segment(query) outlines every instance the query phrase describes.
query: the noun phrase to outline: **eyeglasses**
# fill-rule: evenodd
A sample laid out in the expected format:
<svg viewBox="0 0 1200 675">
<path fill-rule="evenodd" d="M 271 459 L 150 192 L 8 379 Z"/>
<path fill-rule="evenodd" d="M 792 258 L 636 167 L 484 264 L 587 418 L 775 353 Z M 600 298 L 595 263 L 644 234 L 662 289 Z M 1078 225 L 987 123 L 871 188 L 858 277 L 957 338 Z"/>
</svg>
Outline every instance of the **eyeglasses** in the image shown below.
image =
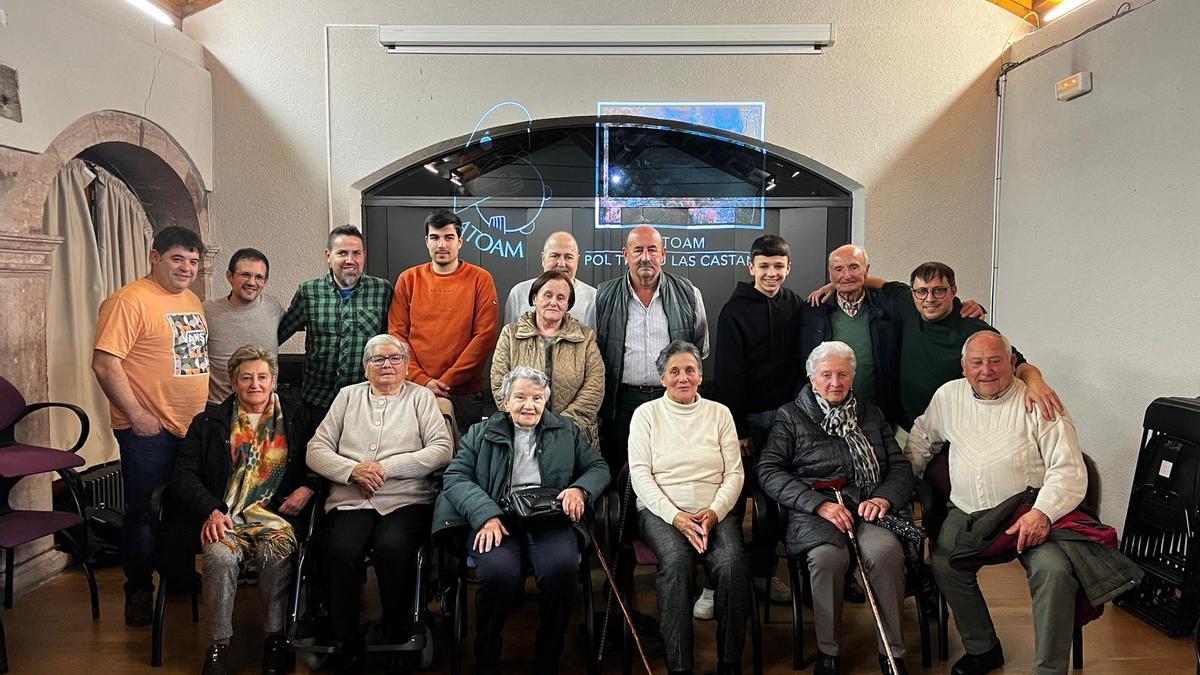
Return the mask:
<svg viewBox="0 0 1200 675">
<path fill-rule="evenodd" d="M 400 365 L 406 361 L 406 357 L 400 354 L 394 354 L 387 356 L 373 356 L 367 359 L 371 365 L 380 366 L 387 362 L 391 363 L 393 365 Z"/>
<path fill-rule="evenodd" d="M 244 282 L 252 280 L 261 284 L 267 282 L 267 276 L 260 274 L 254 274 L 246 272 L 240 272 L 235 275 Z"/>
<path fill-rule="evenodd" d="M 919 299 L 924 299 L 932 294 L 935 299 L 941 299 L 946 296 L 950 289 L 949 287 L 943 286 L 928 288 L 929 287 L 920 288 L 913 288 L 912 292 L 915 297 Z"/>
</svg>

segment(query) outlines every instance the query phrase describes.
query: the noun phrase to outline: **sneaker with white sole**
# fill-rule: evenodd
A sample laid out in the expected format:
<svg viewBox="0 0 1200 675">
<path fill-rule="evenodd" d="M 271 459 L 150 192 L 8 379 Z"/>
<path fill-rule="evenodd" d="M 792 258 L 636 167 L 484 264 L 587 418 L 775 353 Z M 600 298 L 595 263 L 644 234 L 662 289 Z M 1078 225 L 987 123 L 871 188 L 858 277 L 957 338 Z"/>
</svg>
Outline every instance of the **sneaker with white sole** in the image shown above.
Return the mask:
<svg viewBox="0 0 1200 675">
<path fill-rule="evenodd" d="M 693 608 L 693 618 L 700 620 L 712 620 L 714 616 L 714 590 L 706 588 L 702 590 L 701 596 L 696 601 Z"/>
<path fill-rule="evenodd" d="M 791 589 L 778 577 L 770 577 L 770 600 L 775 603 L 786 603 L 791 601 Z M 765 593 L 766 584 L 764 580 L 760 578 L 755 578 L 754 583 L 755 589 L 760 595 Z"/>
</svg>

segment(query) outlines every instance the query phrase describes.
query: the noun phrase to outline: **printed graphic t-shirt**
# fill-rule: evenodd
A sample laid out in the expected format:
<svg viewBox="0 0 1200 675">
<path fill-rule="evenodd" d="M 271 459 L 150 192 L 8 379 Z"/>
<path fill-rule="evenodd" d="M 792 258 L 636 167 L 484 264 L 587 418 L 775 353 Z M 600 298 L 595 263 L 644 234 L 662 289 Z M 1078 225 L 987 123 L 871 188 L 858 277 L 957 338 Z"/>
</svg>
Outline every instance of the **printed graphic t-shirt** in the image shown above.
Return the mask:
<svg viewBox="0 0 1200 675">
<path fill-rule="evenodd" d="M 109 353 L 121 359 L 133 393 L 139 404 L 157 417 L 164 428 L 179 437 L 184 437 L 192 418 L 204 408 L 208 394 L 209 376 L 207 325 L 200 300 L 191 290 L 174 295 L 148 277 L 144 277 L 118 290 L 100 305 L 95 349 Z M 116 406 L 110 405 L 113 429 L 131 428 L 131 423 Z"/>
</svg>

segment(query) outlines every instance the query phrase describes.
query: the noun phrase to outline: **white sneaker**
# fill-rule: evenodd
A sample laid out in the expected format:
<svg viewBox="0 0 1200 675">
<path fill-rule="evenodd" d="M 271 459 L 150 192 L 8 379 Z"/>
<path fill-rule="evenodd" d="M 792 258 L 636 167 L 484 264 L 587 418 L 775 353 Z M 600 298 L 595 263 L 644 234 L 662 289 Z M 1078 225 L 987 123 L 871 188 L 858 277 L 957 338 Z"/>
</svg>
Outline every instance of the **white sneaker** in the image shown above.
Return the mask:
<svg viewBox="0 0 1200 675">
<path fill-rule="evenodd" d="M 770 601 L 777 603 L 787 603 L 791 601 L 791 589 L 779 578 L 774 576 L 770 578 Z M 753 582 L 756 590 L 759 594 L 765 594 L 765 583 L 763 579 L 757 578 Z"/>
<path fill-rule="evenodd" d="M 696 601 L 693 608 L 693 618 L 700 620 L 712 620 L 714 616 L 714 589 L 704 588 L 700 597 Z"/>
</svg>

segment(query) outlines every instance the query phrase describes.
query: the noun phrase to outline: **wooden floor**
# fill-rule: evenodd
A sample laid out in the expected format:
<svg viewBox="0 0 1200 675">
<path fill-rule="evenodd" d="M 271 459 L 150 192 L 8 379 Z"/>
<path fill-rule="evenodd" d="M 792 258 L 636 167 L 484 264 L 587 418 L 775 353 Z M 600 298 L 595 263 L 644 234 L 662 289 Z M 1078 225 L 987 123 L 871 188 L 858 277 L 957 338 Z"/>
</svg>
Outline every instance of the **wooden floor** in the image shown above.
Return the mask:
<svg viewBox="0 0 1200 675">
<path fill-rule="evenodd" d="M 16 601 L 14 608 L 3 613 L 11 673 L 85 673 L 95 675 L 134 673 L 199 673 L 207 643 L 191 620 L 187 598 L 172 598 L 168 606 L 164 666 L 158 670 L 149 667 L 150 628 L 125 628 L 122 613 L 121 570 L 111 567 L 99 572 L 102 618 L 90 621 L 85 580 L 78 570 L 68 572 Z M 1085 628 L 1085 673 L 1196 673 L 1195 659 L 1189 639 L 1171 639 L 1120 609 L 1110 606 L 1103 617 Z M 1015 563 L 986 569 L 980 578 L 1009 663 L 1003 674 L 1030 673 L 1033 641 L 1028 591 L 1022 569 Z M 870 612 L 864 605 L 848 605 L 844 616 L 843 673 L 878 673 Z M 255 588 L 242 588 L 235 618 L 234 652 L 242 673 L 257 673 L 261 647 L 259 599 Z M 532 599 L 511 620 L 506 632 L 504 668 L 511 673 L 530 673 L 533 636 L 536 625 L 536 601 Z M 764 627 L 767 673 L 791 673 L 790 612 L 787 605 L 774 605 L 771 624 Z M 910 598 L 904 629 L 910 670 L 915 673 L 949 673 L 950 664 L 963 653 L 952 625 L 949 662 L 936 661 L 930 670 L 920 668 L 919 637 Z M 714 623 L 697 622 L 698 673 L 715 670 Z M 638 608 L 654 613 L 653 574 L 644 573 L 637 578 Z M 564 661 L 563 673 L 584 673 L 577 643 L 569 639 Z M 426 672 L 448 672 L 449 643 L 438 641 L 436 663 Z M 806 642 L 809 659 L 815 648 L 808 616 Z M 616 656 L 606 659 L 605 672 L 620 672 Z M 464 657 L 464 673 L 474 672 L 469 650 Z M 661 662 L 651 663 L 660 672 L 665 669 Z M 308 672 L 301 659 L 297 672 Z"/>
</svg>

